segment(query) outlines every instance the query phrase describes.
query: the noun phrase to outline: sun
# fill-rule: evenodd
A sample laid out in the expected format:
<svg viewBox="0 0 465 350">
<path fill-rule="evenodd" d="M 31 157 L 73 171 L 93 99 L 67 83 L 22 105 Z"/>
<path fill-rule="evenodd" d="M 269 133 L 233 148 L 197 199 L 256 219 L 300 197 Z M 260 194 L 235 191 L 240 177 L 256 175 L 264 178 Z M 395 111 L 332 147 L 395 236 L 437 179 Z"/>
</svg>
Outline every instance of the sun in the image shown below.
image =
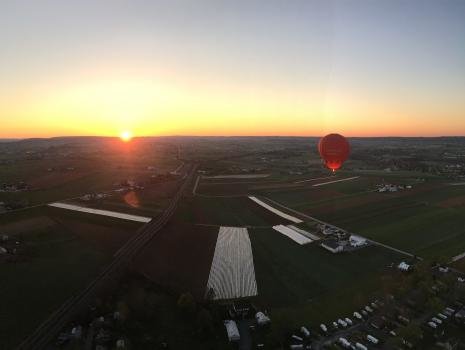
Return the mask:
<svg viewBox="0 0 465 350">
<path fill-rule="evenodd" d="M 123 131 L 120 135 L 120 139 L 125 142 L 127 142 L 131 141 L 131 140 L 133 136 L 132 137 L 132 133 L 133 132 L 125 130 L 127 131 Z"/>
</svg>

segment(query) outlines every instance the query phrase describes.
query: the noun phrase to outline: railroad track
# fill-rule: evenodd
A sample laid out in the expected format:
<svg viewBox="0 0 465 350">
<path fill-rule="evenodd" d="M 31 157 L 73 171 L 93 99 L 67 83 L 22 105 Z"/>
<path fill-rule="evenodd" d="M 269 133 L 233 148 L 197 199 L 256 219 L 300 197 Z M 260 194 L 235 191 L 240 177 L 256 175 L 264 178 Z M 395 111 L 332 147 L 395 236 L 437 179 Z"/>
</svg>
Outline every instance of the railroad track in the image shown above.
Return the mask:
<svg viewBox="0 0 465 350">
<path fill-rule="evenodd" d="M 66 324 L 72 321 L 76 314 L 88 306 L 99 291 L 107 283 L 112 280 L 129 265 L 129 264 L 139 251 L 160 231 L 173 215 L 184 192 L 190 183 L 193 176 L 196 173 L 197 165 L 191 165 L 188 175 L 176 194 L 160 216 L 141 227 L 136 233 L 118 252 L 110 264 L 106 266 L 102 272 L 93 280 L 88 284 L 86 288 L 70 298 L 64 303 L 52 314 L 30 335 L 17 347 L 17 350 L 43 349 L 53 341 Z"/>
</svg>

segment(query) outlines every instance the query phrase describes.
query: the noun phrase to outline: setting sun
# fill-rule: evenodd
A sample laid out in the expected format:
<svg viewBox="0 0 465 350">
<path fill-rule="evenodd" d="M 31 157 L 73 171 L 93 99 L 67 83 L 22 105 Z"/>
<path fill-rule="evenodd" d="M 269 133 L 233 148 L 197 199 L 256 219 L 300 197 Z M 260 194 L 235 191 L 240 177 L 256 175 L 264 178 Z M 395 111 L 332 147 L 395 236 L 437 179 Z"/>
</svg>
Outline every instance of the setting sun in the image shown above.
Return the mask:
<svg viewBox="0 0 465 350">
<path fill-rule="evenodd" d="M 132 133 L 129 131 L 123 131 L 120 135 L 121 140 L 125 142 L 129 142 L 132 138 Z"/>
</svg>

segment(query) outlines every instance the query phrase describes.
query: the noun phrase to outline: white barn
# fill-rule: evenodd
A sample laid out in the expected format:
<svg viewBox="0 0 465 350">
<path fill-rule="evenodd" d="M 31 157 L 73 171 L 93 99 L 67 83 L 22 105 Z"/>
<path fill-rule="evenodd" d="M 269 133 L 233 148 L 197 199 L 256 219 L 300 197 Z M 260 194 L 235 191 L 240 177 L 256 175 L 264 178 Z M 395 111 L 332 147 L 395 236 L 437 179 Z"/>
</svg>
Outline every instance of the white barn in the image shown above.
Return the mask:
<svg viewBox="0 0 465 350">
<path fill-rule="evenodd" d="M 350 245 L 354 247 L 358 247 L 363 246 L 367 244 L 367 242 L 366 238 L 359 236 L 355 235 L 351 235 L 349 239 Z"/>
<path fill-rule="evenodd" d="M 411 265 L 408 264 L 403 261 L 398 265 L 398 269 L 402 271 L 405 271 L 406 272 L 410 270 L 411 266 Z"/>
</svg>

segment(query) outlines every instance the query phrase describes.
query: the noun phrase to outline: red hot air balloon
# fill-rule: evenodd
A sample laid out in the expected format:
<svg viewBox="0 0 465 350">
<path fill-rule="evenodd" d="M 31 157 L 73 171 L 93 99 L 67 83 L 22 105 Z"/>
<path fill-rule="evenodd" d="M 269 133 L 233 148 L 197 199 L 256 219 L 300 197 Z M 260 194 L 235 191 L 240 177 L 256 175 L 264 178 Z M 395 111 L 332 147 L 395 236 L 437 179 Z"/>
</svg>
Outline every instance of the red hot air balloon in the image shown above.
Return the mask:
<svg viewBox="0 0 465 350">
<path fill-rule="evenodd" d="M 329 134 L 320 139 L 318 146 L 319 153 L 324 160 L 326 166 L 334 172 L 341 167 L 344 161 L 348 158 L 350 151 L 350 147 L 348 142 L 346 138 L 342 135 L 333 133 L 334 134 Z"/>
</svg>

